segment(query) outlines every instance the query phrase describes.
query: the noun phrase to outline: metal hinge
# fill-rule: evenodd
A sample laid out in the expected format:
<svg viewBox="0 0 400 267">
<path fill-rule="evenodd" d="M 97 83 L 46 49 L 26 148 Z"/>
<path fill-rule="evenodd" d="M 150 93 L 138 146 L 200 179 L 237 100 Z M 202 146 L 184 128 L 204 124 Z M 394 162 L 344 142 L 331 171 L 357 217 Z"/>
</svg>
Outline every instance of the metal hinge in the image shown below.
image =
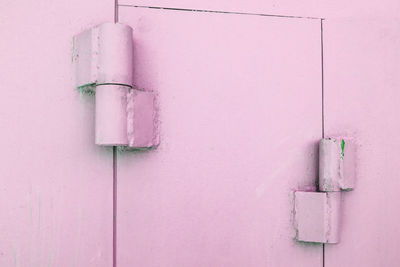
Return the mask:
<svg viewBox="0 0 400 267">
<path fill-rule="evenodd" d="M 323 138 L 319 144 L 319 177 L 318 181 L 319 187 L 319 192 L 314 192 L 298 191 L 294 192 L 294 225 L 296 232 L 296 240 L 306 242 L 331 243 L 338 243 L 340 239 L 340 228 L 341 206 L 342 193 L 345 191 L 350 191 L 354 189 L 355 173 L 355 154 L 356 146 L 354 140 L 341 138 Z"/>
<path fill-rule="evenodd" d="M 116 146 L 128 148 L 148 148 L 157 146 L 159 142 L 156 97 L 155 92 L 136 89 L 133 85 L 133 49 L 132 30 L 130 26 L 118 23 L 104 23 L 74 36 L 73 41 L 73 63 L 75 71 L 75 85 L 81 92 L 95 94 L 95 143 L 104 146 Z"/>
</svg>

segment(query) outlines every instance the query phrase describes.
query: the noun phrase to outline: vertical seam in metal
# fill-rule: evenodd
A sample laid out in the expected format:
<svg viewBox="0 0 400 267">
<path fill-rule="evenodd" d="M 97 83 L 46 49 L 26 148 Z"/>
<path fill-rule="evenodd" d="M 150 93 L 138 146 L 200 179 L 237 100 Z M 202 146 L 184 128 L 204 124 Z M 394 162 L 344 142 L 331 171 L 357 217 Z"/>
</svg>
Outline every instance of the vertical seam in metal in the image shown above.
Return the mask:
<svg viewBox="0 0 400 267">
<path fill-rule="evenodd" d="M 324 102 L 324 58 L 323 39 L 323 19 L 320 19 L 320 36 L 321 56 L 321 90 L 322 94 L 321 101 L 322 121 L 322 138 L 326 137 L 325 136 L 325 116 L 324 107 L 325 109 Z M 325 267 L 325 244 L 322 244 L 322 267 Z"/>
<path fill-rule="evenodd" d="M 321 42 L 321 79 L 322 97 L 322 138 L 326 137 L 325 136 L 325 121 L 324 102 L 324 56 L 323 37 L 323 19 L 321 19 L 320 22 L 321 38 L 320 36 Z"/>
<path fill-rule="evenodd" d="M 117 147 L 113 145 L 113 267 L 117 267 L 117 260 L 116 256 L 117 250 Z"/>
<path fill-rule="evenodd" d="M 118 0 L 115 0 L 114 3 L 114 22 L 117 23 L 119 19 L 118 16 Z"/>
<path fill-rule="evenodd" d="M 117 267 L 117 147 L 113 145 L 113 267 Z M 119 19 L 118 14 L 118 0 L 114 0 L 114 23 L 117 23 Z"/>
</svg>

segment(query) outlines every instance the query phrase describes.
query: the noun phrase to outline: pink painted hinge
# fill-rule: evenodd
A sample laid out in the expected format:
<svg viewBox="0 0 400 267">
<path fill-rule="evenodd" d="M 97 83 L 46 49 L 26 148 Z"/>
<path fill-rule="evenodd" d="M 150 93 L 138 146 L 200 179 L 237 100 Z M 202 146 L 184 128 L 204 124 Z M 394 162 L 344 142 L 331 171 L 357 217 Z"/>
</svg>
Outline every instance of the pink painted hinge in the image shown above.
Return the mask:
<svg viewBox="0 0 400 267">
<path fill-rule="evenodd" d="M 319 192 L 306 192 L 298 191 L 294 192 L 294 225 L 296 232 L 296 240 L 304 242 L 331 243 L 338 243 L 340 239 L 340 226 L 341 204 L 342 192 L 354 189 L 355 171 L 355 144 L 352 139 L 334 138 L 323 138 L 319 144 Z"/>
<path fill-rule="evenodd" d="M 141 90 L 133 88 L 133 52 L 132 27 L 118 23 L 105 23 L 80 33 L 73 38 L 73 63 L 75 71 L 75 86 L 83 92 L 94 93 L 96 102 L 95 115 L 95 134 L 96 144 L 106 146 L 116 146 L 128 148 L 150 148 L 159 145 L 158 124 L 158 115 L 156 101 L 156 96 L 154 92 Z"/>
</svg>

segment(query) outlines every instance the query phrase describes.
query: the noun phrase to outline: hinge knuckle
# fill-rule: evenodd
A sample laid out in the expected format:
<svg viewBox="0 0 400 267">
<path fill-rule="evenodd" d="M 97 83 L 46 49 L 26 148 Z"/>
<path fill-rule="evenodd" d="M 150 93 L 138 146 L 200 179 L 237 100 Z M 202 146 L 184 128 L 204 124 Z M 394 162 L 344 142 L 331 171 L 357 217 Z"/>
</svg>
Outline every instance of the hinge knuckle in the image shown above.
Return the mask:
<svg viewBox="0 0 400 267">
<path fill-rule="evenodd" d="M 126 96 L 129 92 L 130 87 L 118 85 L 99 85 L 96 87 L 95 104 L 95 136 L 96 144 L 100 145 L 115 146 L 128 145 L 127 136 L 126 101 Z"/>
<path fill-rule="evenodd" d="M 73 62 L 75 67 L 76 77 L 76 87 L 80 87 L 95 84 L 105 84 L 109 83 L 122 84 L 132 86 L 133 62 L 133 51 L 132 28 L 127 25 L 116 23 L 105 23 L 85 31 L 75 36 L 73 40 L 74 53 L 73 58 Z"/>
<path fill-rule="evenodd" d="M 95 93 L 96 104 L 95 111 L 95 143 L 104 146 L 119 146 L 127 148 L 148 148 L 157 146 L 159 142 L 158 129 L 158 116 L 156 104 L 156 97 L 155 92 L 133 89 L 133 49 L 132 30 L 130 26 L 118 23 L 104 23 L 76 35 L 73 39 L 73 63 L 75 70 L 75 86 L 85 92 L 89 91 Z"/>
<path fill-rule="evenodd" d="M 353 140 L 348 138 L 347 139 L 341 138 L 325 138 L 320 141 L 319 148 L 319 190 L 326 192 L 337 192 L 343 190 L 348 191 L 354 189 L 355 163 L 355 145 Z"/>
<path fill-rule="evenodd" d="M 294 225 L 296 232 L 296 240 L 306 242 L 331 243 L 338 243 L 340 239 L 340 230 L 341 200 L 343 191 L 348 191 L 354 189 L 355 173 L 355 166 L 356 160 L 355 156 L 356 145 L 353 138 L 323 138 L 319 144 L 319 192 L 306 192 L 298 191 L 294 192 Z"/>
</svg>

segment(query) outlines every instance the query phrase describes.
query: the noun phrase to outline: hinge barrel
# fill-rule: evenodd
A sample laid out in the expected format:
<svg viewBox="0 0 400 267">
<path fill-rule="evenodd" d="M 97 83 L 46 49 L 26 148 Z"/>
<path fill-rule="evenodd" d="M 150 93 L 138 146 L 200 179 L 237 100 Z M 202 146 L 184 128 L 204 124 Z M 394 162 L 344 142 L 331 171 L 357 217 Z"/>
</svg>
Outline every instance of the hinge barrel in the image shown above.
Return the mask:
<svg viewBox="0 0 400 267">
<path fill-rule="evenodd" d="M 92 92 L 96 94 L 95 123 L 95 143 L 104 146 L 119 146 L 127 148 L 148 148 L 157 146 L 159 142 L 158 127 L 158 117 L 156 105 L 156 95 L 151 91 L 133 89 L 133 49 L 132 30 L 130 26 L 118 23 L 104 23 L 81 33 L 73 38 L 73 63 L 76 73 L 75 79 L 77 87 L 84 92 Z"/>
<path fill-rule="evenodd" d="M 354 189 L 355 163 L 355 147 L 354 140 L 347 138 L 325 138 L 320 141 L 319 148 L 319 190 L 325 192 L 338 192 L 342 190 L 348 191 Z"/>
<path fill-rule="evenodd" d="M 343 191 L 348 191 L 354 188 L 355 175 L 356 153 L 356 144 L 353 139 L 347 138 L 323 138 L 319 144 L 319 192 L 304 192 L 298 191 L 294 192 L 294 225 L 296 232 L 296 240 L 306 242 L 331 243 L 338 243 L 340 239 L 340 230 L 341 200 Z"/>
<path fill-rule="evenodd" d="M 132 29 L 130 26 L 118 23 L 105 23 L 80 33 L 73 38 L 73 59 L 76 75 L 76 87 L 82 87 L 95 84 L 120 84 L 132 86 L 133 64 L 133 50 Z"/>
</svg>

